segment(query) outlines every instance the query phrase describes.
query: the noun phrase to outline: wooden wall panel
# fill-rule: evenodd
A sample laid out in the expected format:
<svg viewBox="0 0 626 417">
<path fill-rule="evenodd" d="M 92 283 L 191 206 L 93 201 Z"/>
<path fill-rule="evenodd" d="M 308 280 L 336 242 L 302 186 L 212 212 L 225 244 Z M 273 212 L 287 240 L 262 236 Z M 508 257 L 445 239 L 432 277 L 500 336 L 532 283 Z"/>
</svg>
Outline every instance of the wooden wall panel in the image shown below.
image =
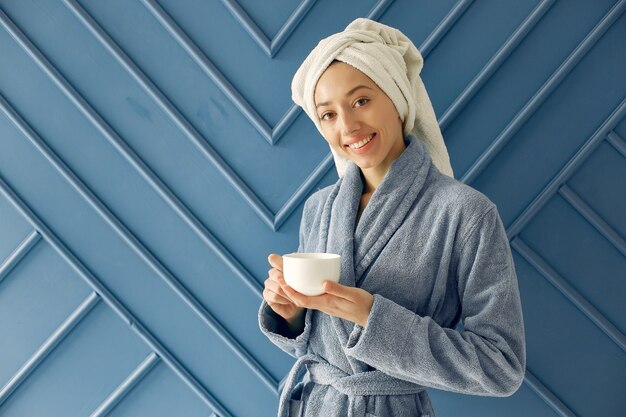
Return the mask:
<svg viewBox="0 0 626 417">
<path fill-rule="evenodd" d="M 268 268 L 266 254 L 295 251 L 303 201 L 314 191 L 337 181 L 328 147 L 304 113 L 290 99 L 290 83 L 295 70 L 321 38 L 343 29 L 354 17 L 367 16 L 403 30 L 426 56 L 423 78 L 437 113 L 457 178 L 485 193 L 497 204 L 511 242 L 523 303 L 528 352 L 526 381 L 515 395 L 505 398 L 472 397 L 430 389 L 437 416 L 623 416 L 626 400 L 620 390 L 626 383 L 626 311 L 622 305 L 626 290 L 626 57 L 626 1 L 603 0 L 447 1 L 372 0 L 368 1 L 136 0 L 1 0 L 0 5 L 0 329 L 0 414 L 8 416 L 140 416 L 275 416 L 281 383 L 294 361 L 260 334 L 256 316 Z"/>
</svg>

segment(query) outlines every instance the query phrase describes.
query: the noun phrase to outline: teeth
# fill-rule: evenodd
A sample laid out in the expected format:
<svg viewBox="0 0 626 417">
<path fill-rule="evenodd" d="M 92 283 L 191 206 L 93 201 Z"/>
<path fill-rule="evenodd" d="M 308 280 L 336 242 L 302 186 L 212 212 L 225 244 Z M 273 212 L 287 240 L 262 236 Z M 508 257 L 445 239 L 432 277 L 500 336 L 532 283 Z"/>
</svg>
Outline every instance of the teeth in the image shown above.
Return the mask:
<svg viewBox="0 0 626 417">
<path fill-rule="evenodd" d="M 353 149 L 358 149 L 362 147 L 371 141 L 374 135 L 375 134 L 371 134 L 371 135 L 359 142 L 354 144 L 348 145 Z"/>
</svg>

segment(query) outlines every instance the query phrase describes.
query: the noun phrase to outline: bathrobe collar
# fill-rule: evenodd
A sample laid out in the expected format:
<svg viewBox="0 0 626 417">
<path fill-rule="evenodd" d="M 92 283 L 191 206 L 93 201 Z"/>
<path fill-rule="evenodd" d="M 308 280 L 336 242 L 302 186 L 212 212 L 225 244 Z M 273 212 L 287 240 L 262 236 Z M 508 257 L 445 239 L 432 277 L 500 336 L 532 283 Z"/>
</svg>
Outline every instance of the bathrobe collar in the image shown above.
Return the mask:
<svg viewBox="0 0 626 417">
<path fill-rule="evenodd" d="M 432 163 L 426 143 L 410 135 L 404 138 L 407 147 L 393 163 L 384 178 L 372 195 L 356 226 L 356 220 L 363 188 L 360 168 L 352 160 L 348 165 L 344 174 L 337 182 L 324 205 L 320 227 L 320 237 L 316 251 L 320 252 L 335 253 L 341 255 L 340 283 L 347 286 L 360 286 L 366 270 L 376 259 L 391 237 L 400 226 L 414 203 L 423 187 Z M 345 320 L 333 317 L 340 340 L 346 341 L 354 324 Z"/>
</svg>

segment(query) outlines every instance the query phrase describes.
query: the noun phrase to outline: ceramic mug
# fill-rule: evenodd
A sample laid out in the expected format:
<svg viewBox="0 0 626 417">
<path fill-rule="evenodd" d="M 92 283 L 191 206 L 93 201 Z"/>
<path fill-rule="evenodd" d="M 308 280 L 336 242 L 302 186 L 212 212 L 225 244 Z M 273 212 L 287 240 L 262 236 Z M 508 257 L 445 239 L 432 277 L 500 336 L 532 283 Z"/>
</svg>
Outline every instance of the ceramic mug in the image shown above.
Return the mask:
<svg viewBox="0 0 626 417">
<path fill-rule="evenodd" d="M 324 293 L 323 286 L 323 282 L 327 280 L 339 282 L 340 274 L 340 255 L 329 253 L 290 253 L 283 256 L 283 273 L 286 283 L 291 287 L 300 293 L 309 296 L 316 296 Z"/>
</svg>

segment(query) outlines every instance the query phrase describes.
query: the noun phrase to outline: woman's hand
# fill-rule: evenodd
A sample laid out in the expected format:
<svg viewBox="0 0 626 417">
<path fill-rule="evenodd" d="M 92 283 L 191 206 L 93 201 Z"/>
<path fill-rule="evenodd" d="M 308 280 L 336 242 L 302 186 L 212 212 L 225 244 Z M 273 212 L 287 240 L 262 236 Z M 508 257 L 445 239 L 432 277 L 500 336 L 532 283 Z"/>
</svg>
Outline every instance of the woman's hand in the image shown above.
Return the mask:
<svg viewBox="0 0 626 417">
<path fill-rule="evenodd" d="M 286 283 L 281 273 L 279 281 L 283 293 L 293 302 L 295 306 L 319 310 L 327 314 L 351 321 L 365 327 L 373 304 L 374 298 L 372 294 L 360 288 L 346 286 L 330 281 L 325 281 L 323 285 L 324 294 L 316 296 L 306 296 L 296 291 Z"/>
<path fill-rule="evenodd" d="M 267 259 L 272 267 L 268 272 L 268 277 L 265 281 L 265 288 L 263 292 L 263 297 L 273 311 L 285 319 L 291 327 L 298 327 L 297 322 L 303 318 L 305 308 L 302 306 L 297 306 L 285 293 L 282 286 L 286 286 L 284 279 L 282 270 L 283 264 L 282 256 L 275 254 L 270 254 Z"/>
</svg>

